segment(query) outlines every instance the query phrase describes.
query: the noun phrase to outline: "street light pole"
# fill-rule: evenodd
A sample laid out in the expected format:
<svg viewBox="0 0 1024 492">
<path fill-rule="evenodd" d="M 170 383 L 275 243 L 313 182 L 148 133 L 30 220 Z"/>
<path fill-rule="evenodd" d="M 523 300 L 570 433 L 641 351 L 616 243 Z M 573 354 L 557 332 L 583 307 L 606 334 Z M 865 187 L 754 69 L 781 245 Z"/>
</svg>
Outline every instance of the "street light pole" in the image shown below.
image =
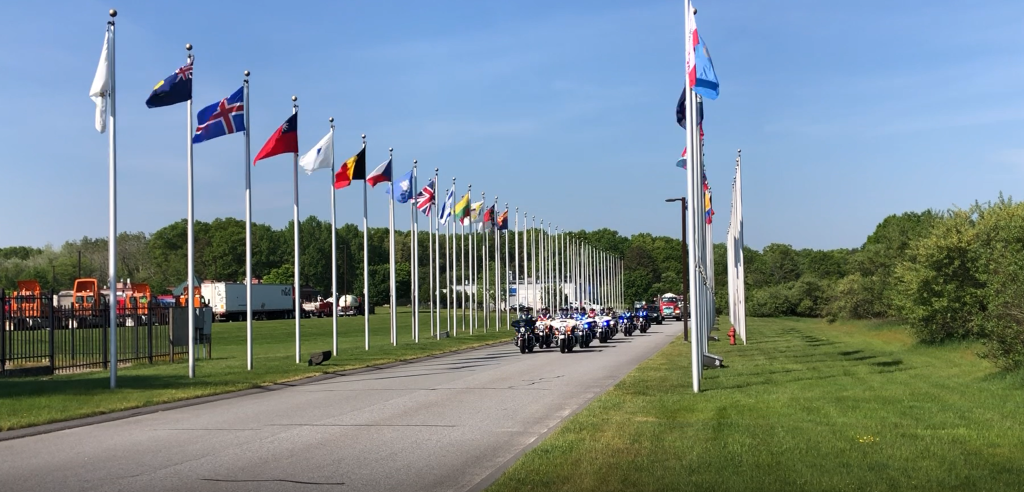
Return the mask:
<svg viewBox="0 0 1024 492">
<path fill-rule="evenodd" d="M 688 305 L 689 295 L 688 288 L 689 282 L 688 261 L 686 245 L 686 214 L 687 202 L 685 197 L 665 199 L 666 202 L 681 202 L 682 231 L 681 236 L 682 264 L 683 276 L 682 275 L 683 295 L 682 297 L 684 306 L 681 310 L 684 314 L 684 341 L 688 341 L 689 330 L 688 327 L 690 321 L 688 313 L 689 313 Z"/>
</svg>

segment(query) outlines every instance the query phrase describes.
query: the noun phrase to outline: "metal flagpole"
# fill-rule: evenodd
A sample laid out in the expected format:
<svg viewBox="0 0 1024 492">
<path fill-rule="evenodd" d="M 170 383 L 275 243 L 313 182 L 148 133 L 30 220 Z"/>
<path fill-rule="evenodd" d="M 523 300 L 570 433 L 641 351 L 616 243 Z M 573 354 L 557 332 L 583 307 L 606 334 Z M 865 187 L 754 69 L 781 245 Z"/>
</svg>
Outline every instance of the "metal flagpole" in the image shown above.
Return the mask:
<svg viewBox="0 0 1024 492">
<path fill-rule="evenodd" d="M 495 289 L 494 298 L 495 320 L 494 329 L 498 332 L 500 324 L 500 245 L 497 218 L 497 213 L 498 197 L 496 194 L 494 204 L 494 211 L 492 212 L 494 244 L 494 279 Z"/>
<path fill-rule="evenodd" d="M 687 235 L 689 239 L 688 244 L 694 247 L 688 248 L 690 302 L 691 334 L 691 355 L 692 385 L 694 393 L 699 393 L 702 358 L 700 345 L 698 341 L 701 334 L 699 326 L 699 319 L 701 308 L 699 302 L 698 287 L 696 226 L 695 222 L 698 217 L 696 213 L 700 195 L 697 191 L 700 185 L 696 159 L 695 156 L 687 169 L 687 186 L 690 205 L 688 211 L 691 219 L 687 223 Z M 686 147 L 691 156 L 697 153 L 694 144 L 694 133 L 698 126 L 696 121 L 693 95 L 688 79 L 685 89 Z M 690 24 L 692 6 L 689 0 L 685 0 L 684 12 L 686 12 L 685 33 L 685 49 L 687 58 L 687 79 L 689 75 L 689 66 L 694 61 L 689 59 L 692 48 L 692 41 L 691 34 L 693 28 Z"/>
<path fill-rule="evenodd" d="M 369 350 L 370 343 L 369 320 L 369 309 L 370 301 L 369 297 L 368 266 L 368 236 L 367 203 L 367 189 L 365 177 L 365 159 L 364 161 L 363 198 L 363 223 L 364 249 L 363 254 L 364 270 L 363 274 L 364 286 L 363 306 L 364 308 L 364 328 L 365 350 Z M 366 149 L 366 135 L 362 133 L 362 149 Z"/>
<path fill-rule="evenodd" d="M 483 282 L 482 286 L 479 290 L 479 294 L 482 294 L 482 305 L 484 317 L 484 332 L 486 333 L 490 325 L 489 319 L 489 296 L 486 291 L 489 284 L 488 273 L 489 275 L 489 238 L 486 229 L 487 224 L 485 216 L 487 208 L 483 193 L 481 193 L 482 200 L 481 209 L 481 215 L 480 235 L 484 239 L 484 244 L 480 251 L 479 259 L 477 264 L 483 266 Z M 479 322 L 479 313 L 477 318 Z M 475 293 L 478 290 L 474 289 Z"/>
<path fill-rule="evenodd" d="M 515 282 L 517 314 L 518 319 L 518 306 L 520 303 L 520 269 L 519 240 L 519 208 L 516 206 L 515 213 L 515 235 L 514 239 L 515 247 L 514 259 L 515 265 Z"/>
<path fill-rule="evenodd" d="M 433 214 L 433 204 L 431 198 L 431 206 L 427 215 L 428 235 L 428 322 L 430 330 L 430 336 L 433 337 L 434 333 L 434 306 L 435 302 L 434 291 L 434 265 L 433 234 Z M 414 331 L 418 342 L 418 330 Z"/>
<path fill-rule="evenodd" d="M 532 227 L 530 228 L 531 244 L 531 259 L 533 286 L 531 290 L 531 305 L 535 310 L 540 308 L 538 307 L 539 300 L 537 296 L 537 248 L 536 225 L 536 216 L 532 215 Z"/>
<path fill-rule="evenodd" d="M 455 303 L 456 296 L 454 288 L 456 283 L 455 268 L 455 249 L 456 229 L 455 212 L 454 209 L 446 222 L 446 255 L 450 260 L 446 270 L 446 283 L 448 286 L 448 315 L 449 333 L 451 337 L 457 335 L 457 323 Z M 456 183 L 456 178 L 452 177 L 452 192 L 453 200 L 457 198 Z"/>
<path fill-rule="evenodd" d="M 737 154 L 736 178 L 737 240 L 737 244 L 736 253 L 738 261 L 738 266 L 737 287 L 739 292 L 738 317 L 740 327 L 739 331 L 744 344 L 747 344 L 746 329 L 745 286 L 745 264 L 743 248 L 744 246 L 744 235 L 742 203 L 742 187 L 741 150 L 738 149 Z"/>
<path fill-rule="evenodd" d="M 115 294 L 116 284 L 116 254 L 117 250 L 116 203 L 116 99 L 115 82 L 116 78 L 115 61 L 115 42 L 114 37 L 116 10 L 110 9 L 109 14 L 111 19 L 107 22 L 108 38 L 107 48 L 109 87 L 107 94 L 109 109 L 108 117 L 110 130 L 108 155 L 109 163 L 109 228 L 108 251 L 108 281 L 111 288 L 111 300 L 109 308 L 109 327 L 108 336 L 110 360 L 110 388 L 115 390 L 117 377 L 117 339 L 116 335 L 117 321 L 116 309 L 117 305 Z"/>
<path fill-rule="evenodd" d="M 506 225 L 504 236 L 505 242 L 505 283 L 504 296 L 506 300 L 505 304 L 506 320 L 506 329 L 510 329 L 510 315 L 511 299 L 509 293 L 509 285 L 508 278 L 510 273 L 509 252 L 509 247 L 508 243 L 509 235 Z M 506 224 L 508 221 L 507 212 L 509 211 L 507 201 L 505 204 L 505 210 Z"/>
<path fill-rule="evenodd" d="M 418 270 L 418 217 L 416 213 L 416 206 L 415 199 L 412 199 L 410 208 L 412 221 L 411 228 L 411 240 L 412 254 L 411 258 L 412 268 L 412 291 L 411 295 L 412 313 L 412 333 L 414 339 L 419 328 L 418 322 L 419 316 L 419 296 L 418 283 L 419 279 Z M 412 173 L 412 188 L 414 197 L 418 194 L 417 173 L 417 166 L 418 162 L 414 158 Z"/>
<path fill-rule="evenodd" d="M 546 270 L 548 262 L 546 256 L 547 252 L 546 243 L 544 220 L 540 220 L 540 236 L 538 240 L 539 257 L 540 261 L 539 270 L 540 279 L 539 298 L 539 303 L 541 307 L 546 307 L 550 308 L 547 297 L 547 281 Z"/>
<path fill-rule="evenodd" d="M 194 351 L 195 339 L 195 325 L 196 311 L 194 291 L 194 202 L 193 193 L 193 151 L 192 136 L 193 132 L 192 109 L 192 97 L 187 102 L 187 230 L 187 261 L 188 289 L 187 305 L 189 314 L 189 333 L 188 337 L 189 343 L 188 355 L 189 359 L 188 373 L 190 378 L 195 378 L 195 355 Z M 116 283 L 111 283 L 111 303 L 116 305 Z M 192 62 L 194 57 L 191 53 L 192 45 L 186 44 L 188 62 Z M 116 365 L 116 352 L 112 351 L 111 356 L 112 367 Z M 112 268 L 112 272 L 117 270 Z"/>
<path fill-rule="evenodd" d="M 394 206 L 395 200 L 393 179 L 389 179 L 389 262 L 390 304 L 389 308 L 390 330 L 391 341 L 394 347 L 397 345 L 397 322 L 396 305 L 397 305 L 395 265 L 395 228 Z M 393 158 L 393 148 L 389 148 L 389 163 Z"/>
<path fill-rule="evenodd" d="M 436 329 L 435 334 L 439 338 L 441 322 L 441 277 L 440 222 L 440 208 L 437 202 L 438 194 L 440 190 L 438 178 L 438 168 L 435 167 L 434 186 L 433 204 L 432 209 L 434 220 L 434 256 L 435 262 L 434 269 L 435 281 L 434 285 L 436 290 L 434 295 L 435 301 L 435 325 Z"/>
<path fill-rule="evenodd" d="M 245 198 L 246 220 L 246 310 L 247 370 L 253 370 L 253 338 L 252 286 L 252 245 L 251 194 L 250 123 L 249 119 L 250 113 L 249 78 L 250 73 L 247 69 L 244 73 L 245 77 L 243 81 L 244 90 L 245 146 Z"/>
<path fill-rule="evenodd" d="M 467 312 L 466 297 L 467 292 L 466 281 L 466 225 L 464 221 L 459 219 L 462 226 L 461 243 L 461 259 L 460 264 L 461 268 L 462 298 L 462 323 L 461 327 L 465 332 Z M 470 208 L 470 214 L 469 219 L 471 222 L 471 209 L 472 205 L 471 188 L 471 184 L 468 184 L 467 189 L 468 202 L 466 206 Z M 470 329 L 472 333 L 472 327 L 470 324 Z"/>
<path fill-rule="evenodd" d="M 333 184 L 335 171 L 334 148 L 334 133 L 335 129 L 334 118 L 330 116 L 329 121 L 331 125 L 331 156 L 332 170 L 330 179 L 331 205 L 331 226 L 332 230 L 331 243 L 332 308 L 332 355 L 338 356 L 338 334 L 337 330 L 338 314 L 338 302 L 339 298 L 337 288 L 337 243 L 336 208 L 336 190 Z"/>
<path fill-rule="evenodd" d="M 298 176 L 298 163 L 299 155 L 296 151 L 293 156 L 293 189 L 294 205 L 293 210 L 294 214 L 293 218 L 294 224 L 293 230 L 294 234 L 294 278 L 295 330 L 296 364 L 301 361 L 300 346 L 301 297 L 300 271 L 300 251 L 299 232 L 300 228 L 299 213 Z M 298 107 L 296 103 L 297 97 L 292 95 L 293 107 L 293 114 L 297 114 Z"/>
</svg>

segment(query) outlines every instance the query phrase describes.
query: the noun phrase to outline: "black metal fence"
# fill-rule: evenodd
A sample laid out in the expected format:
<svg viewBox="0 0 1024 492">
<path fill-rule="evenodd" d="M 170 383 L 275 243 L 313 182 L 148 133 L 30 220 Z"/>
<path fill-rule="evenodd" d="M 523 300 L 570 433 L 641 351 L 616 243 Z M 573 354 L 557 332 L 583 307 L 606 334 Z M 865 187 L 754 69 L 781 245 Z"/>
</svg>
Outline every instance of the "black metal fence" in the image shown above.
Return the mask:
<svg viewBox="0 0 1024 492">
<path fill-rule="evenodd" d="M 108 303 L 89 306 L 59 305 L 54 295 L 28 296 L 9 296 L 0 289 L 0 376 L 34 371 L 62 373 L 94 369 L 108 369 L 109 363 L 110 308 Z M 188 346 L 173 346 L 171 342 L 170 307 L 153 302 L 146 304 L 117 308 L 117 365 L 143 362 L 168 361 L 187 355 Z"/>
</svg>

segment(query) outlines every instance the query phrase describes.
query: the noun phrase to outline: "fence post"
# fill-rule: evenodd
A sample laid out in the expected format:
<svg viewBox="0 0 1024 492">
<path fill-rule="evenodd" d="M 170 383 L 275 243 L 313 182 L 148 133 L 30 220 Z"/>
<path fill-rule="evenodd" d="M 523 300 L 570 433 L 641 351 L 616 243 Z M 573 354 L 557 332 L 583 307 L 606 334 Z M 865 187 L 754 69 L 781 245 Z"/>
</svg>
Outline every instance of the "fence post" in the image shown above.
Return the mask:
<svg viewBox="0 0 1024 492">
<path fill-rule="evenodd" d="M 153 317 L 155 316 L 155 312 L 152 300 L 149 300 L 147 308 L 147 335 L 148 357 L 148 361 L 151 365 L 153 362 Z"/>
<path fill-rule="evenodd" d="M 57 364 L 55 358 L 55 339 L 56 333 L 55 326 L 56 320 L 54 310 L 55 308 L 53 300 L 53 291 L 51 288 L 51 294 L 48 300 L 49 304 L 49 351 L 49 357 L 51 370 L 55 373 L 57 368 Z M 40 306 L 47 305 L 41 299 Z"/>
<path fill-rule="evenodd" d="M 5 374 L 6 358 L 7 350 L 6 346 L 7 332 L 6 307 L 6 294 L 4 289 L 0 289 L 0 375 Z"/>
<path fill-rule="evenodd" d="M 108 352 L 109 343 L 104 343 L 109 341 L 109 322 L 102 323 L 102 324 L 101 332 L 102 336 L 100 341 L 102 358 L 102 366 L 105 370 L 110 368 L 110 358 Z M 91 311 L 95 313 L 95 308 Z"/>
</svg>

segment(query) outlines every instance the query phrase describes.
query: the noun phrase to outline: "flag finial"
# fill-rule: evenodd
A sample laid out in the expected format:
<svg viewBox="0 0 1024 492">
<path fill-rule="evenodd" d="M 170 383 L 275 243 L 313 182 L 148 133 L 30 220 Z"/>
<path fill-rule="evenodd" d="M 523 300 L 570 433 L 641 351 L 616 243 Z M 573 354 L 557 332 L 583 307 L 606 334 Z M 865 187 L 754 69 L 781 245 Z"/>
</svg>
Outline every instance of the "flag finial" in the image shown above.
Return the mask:
<svg viewBox="0 0 1024 492">
<path fill-rule="evenodd" d="M 329 117 L 329 122 L 333 124 L 334 120 L 334 118 L 333 117 Z"/>
<path fill-rule="evenodd" d="M 187 51 L 191 51 L 193 47 L 192 46 L 190 43 L 186 43 L 185 48 Z"/>
<path fill-rule="evenodd" d="M 389 153 L 392 153 L 393 152 L 393 148 L 391 147 L 389 147 Z"/>
<path fill-rule="evenodd" d="M 108 13 L 111 18 L 115 18 L 117 15 L 117 10 L 115 9 L 110 9 Z"/>
<path fill-rule="evenodd" d="M 243 73 L 245 77 L 249 77 L 250 75 L 250 71 L 246 70 Z"/>
<path fill-rule="evenodd" d="M 298 101 L 297 100 L 297 96 L 293 96 L 295 95 L 291 96 L 291 100 L 294 102 Z"/>
</svg>

